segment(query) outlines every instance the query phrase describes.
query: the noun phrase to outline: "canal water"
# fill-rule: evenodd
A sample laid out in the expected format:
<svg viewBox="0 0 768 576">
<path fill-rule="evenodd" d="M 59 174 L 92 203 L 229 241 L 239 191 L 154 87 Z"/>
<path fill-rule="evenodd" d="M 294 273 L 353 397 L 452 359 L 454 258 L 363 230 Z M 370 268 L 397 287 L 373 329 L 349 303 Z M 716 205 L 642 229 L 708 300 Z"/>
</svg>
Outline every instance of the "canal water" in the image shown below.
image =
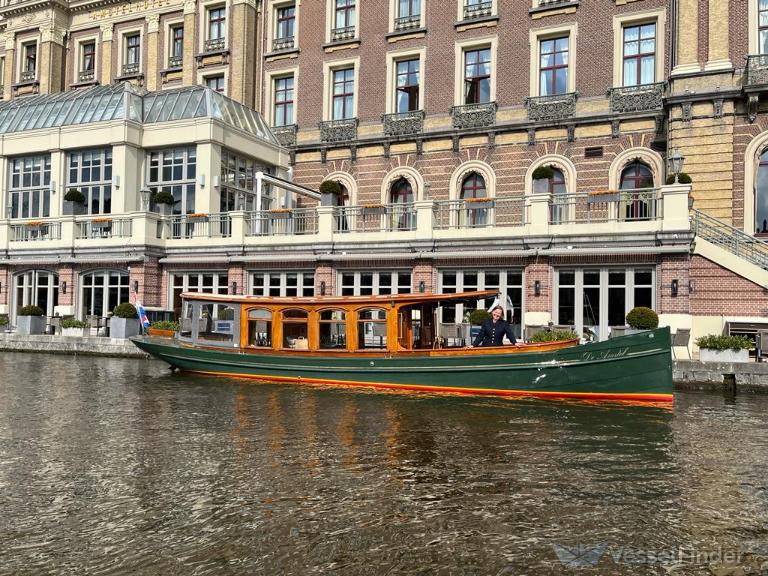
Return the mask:
<svg viewBox="0 0 768 576">
<path fill-rule="evenodd" d="M 87 574 L 178 575 L 357 575 L 768 574 L 768 397 L 743 395 L 733 398 L 701 393 L 676 393 L 674 409 L 375 392 L 318 387 L 259 384 L 246 381 L 173 375 L 160 362 L 116 359 L 4 353 L 0 357 L 0 575 Z"/>
</svg>

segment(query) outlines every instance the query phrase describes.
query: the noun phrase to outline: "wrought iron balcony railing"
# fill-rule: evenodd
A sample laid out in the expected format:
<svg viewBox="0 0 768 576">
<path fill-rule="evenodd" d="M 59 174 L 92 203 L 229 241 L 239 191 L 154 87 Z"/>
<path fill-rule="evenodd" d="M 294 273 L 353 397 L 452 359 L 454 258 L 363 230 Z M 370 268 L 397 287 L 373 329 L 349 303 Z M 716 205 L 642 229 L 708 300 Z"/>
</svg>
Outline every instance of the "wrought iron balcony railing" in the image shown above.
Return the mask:
<svg viewBox="0 0 768 576">
<path fill-rule="evenodd" d="M 747 57 L 745 85 L 747 87 L 768 85 L 768 55 L 751 55 Z"/>
<path fill-rule="evenodd" d="M 131 238 L 132 232 L 132 218 L 121 218 L 117 217 L 113 218 L 95 217 L 77 221 L 75 231 L 77 239 Z"/>
<path fill-rule="evenodd" d="M 355 25 L 351 26 L 335 28 L 331 30 L 331 41 L 335 42 L 355 39 L 356 29 Z"/>
<path fill-rule="evenodd" d="M 693 210 L 693 227 L 696 236 L 708 241 L 733 254 L 763 269 L 768 270 L 768 243 L 750 235 L 698 210 Z"/>
<path fill-rule="evenodd" d="M 168 62 L 168 67 L 169 69 L 176 68 L 181 68 L 183 65 L 183 57 L 181 56 L 170 56 Z"/>
<path fill-rule="evenodd" d="M 36 78 L 36 71 L 34 70 L 26 70 L 21 72 L 20 77 L 20 81 L 23 82 L 27 82 L 34 81 Z"/>
<path fill-rule="evenodd" d="M 424 111 L 419 110 L 402 113 L 384 114 L 382 118 L 385 136 L 404 136 L 418 134 L 423 131 Z"/>
<path fill-rule="evenodd" d="M 226 213 L 213 213 L 215 214 L 197 215 L 175 215 L 169 218 L 167 222 L 169 229 L 168 237 L 171 239 L 181 239 L 202 237 L 213 238 L 226 238 L 231 236 L 231 216 Z"/>
<path fill-rule="evenodd" d="M 287 147 L 294 146 L 296 142 L 297 126 L 296 124 L 283 126 L 273 127 L 272 131 L 280 144 Z"/>
<path fill-rule="evenodd" d="M 78 75 L 78 79 L 79 83 L 92 82 L 95 78 L 95 72 L 92 70 L 88 70 L 86 71 L 80 71 Z"/>
<path fill-rule="evenodd" d="M 474 128 L 479 128 L 493 126 L 496 121 L 496 114 L 497 106 L 496 102 L 488 102 L 490 103 L 469 104 L 454 106 L 450 109 L 453 127 L 457 129 Z"/>
<path fill-rule="evenodd" d="M 416 14 L 412 15 L 404 16 L 395 18 L 394 25 L 394 29 L 397 31 L 407 30 L 417 28 L 419 27 L 421 19 L 420 14 Z"/>
<path fill-rule="evenodd" d="M 352 118 L 350 119 L 337 120 L 320 122 L 319 126 L 321 139 L 322 142 L 343 142 L 355 140 L 357 137 L 358 118 Z"/>
<path fill-rule="evenodd" d="M 417 221 L 417 214 L 414 205 L 409 203 L 401 204 L 373 205 L 334 207 L 334 232 L 352 232 L 411 231 L 416 229 Z"/>
<path fill-rule="evenodd" d="M 492 15 L 493 2 L 490 0 L 485 1 L 472 3 L 465 3 L 463 12 L 464 20 L 468 20 L 481 18 Z"/>
<path fill-rule="evenodd" d="M 295 44 L 295 36 L 286 36 L 288 37 L 274 38 L 272 47 L 273 51 L 279 51 L 286 50 L 294 48 Z"/>
<path fill-rule="evenodd" d="M 61 222 L 52 221 L 28 221 L 21 224 L 10 224 L 10 236 L 9 240 L 12 242 L 26 242 L 61 240 Z"/>
<path fill-rule="evenodd" d="M 139 63 L 132 63 L 128 64 L 124 64 L 122 67 L 122 76 L 130 76 L 137 75 L 139 72 L 140 66 L 139 68 Z"/>
<path fill-rule="evenodd" d="M 543 121 L 560 119 L 573 117 L 575 110 L 576 102 L 578 95 L 576 92 L 548 96 L 532 97 L 526 98 L 526 105 L 529 120 L 534 121 Z"/>
<path fill-rule="evenodd" d="M 433 212 L 433 229 L 455 229 L 523 226 L 526 222 L 526 215 L 525 196 L 513 197 L 479 198 L 467 200 L 463 199 L 456 200 L 438 201 L 434 203 Z"/>
<path fill-rule="evenodd" d="M 662 109 L 665 84 L 664 82 L 634 86 L 610 88 L 608 94 L 612 112 L 636 112 Z"/>
<path fill-rule="evenodd" d="M 608 191 L 600 193 L 555 194 L 551 196 L 549 208 L 549 224 L 621 222 L 660 220 L 663 216 L 663 201 L 658 189 L 648 188 L 644 189 Z"/>
<path fill-rule="evenodd" d="M 318 216 L 316 208 L 296 208 L 291 209 L 259 211 L 251 212 L 246 215 L 245 226 L 245 236 L 275 236 L 308 235 L 318 234 Z"/>
<path fill-rule="evenodd" d="M 214 52 L 221 51 L 225 49 L 225 39 L 221 38 L 216 39 L 209 39 L 204 42 L 204 52 Z"/>
</svg>

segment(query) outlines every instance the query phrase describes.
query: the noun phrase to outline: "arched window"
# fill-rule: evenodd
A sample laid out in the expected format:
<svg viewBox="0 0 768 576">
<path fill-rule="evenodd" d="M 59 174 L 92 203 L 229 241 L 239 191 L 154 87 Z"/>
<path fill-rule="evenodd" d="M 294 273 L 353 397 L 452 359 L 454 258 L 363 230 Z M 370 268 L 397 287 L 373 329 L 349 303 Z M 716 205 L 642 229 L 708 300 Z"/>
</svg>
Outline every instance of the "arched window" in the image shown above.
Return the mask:
<svg viewBox="0 0 768 576">
<path fill-rule="evenodd" d="M 308 311 L 299 309 L 291 309 L 282 311 L 283 347 L 292 349 L 303 350 L 308 350 L 308 345 L 307 339 L 308 335 Z"/>
<path fill-rule="evenodd" d="M 487 192 L 485 180 L 483 176 L 477 172 L 473 172 L 464 178 L 461 185 L 460 199 L 464 201 L 464 209 L 460 217 L 462 221 L 458 225 L 470 227 L 481 227 L 487 225 L 488 221 L 488 203 L 480 200 L 487 198 Z"/>
<path fill-rule="evenodd" d="M 58 305 L 59 285 L 58 274 L 45 270 L 30 270 L 19 274 L 14 277 L 15 293 L 14 319 L 23 307 L 29 305 L 36 305 L 42 308 L 46 316 L 54 315 L 54 307 Z"/>
<path fill-rule="evenodd" d="M 386 311 L 382 309 L 365 309 L 358 312 L 358 349 L 382 348 L 386 348 L 387 344 L 387 334 Z"/>
<path fill-rule="evenodd" d="M 410 183 L 406 178 L 402 177 L 392 184 L 390 191 L 390 203 L 395 204 L 405 204 L 413 202 L 413 191 Z"/>
<path fill-rule="evenodd" d="M 482 175 L 474 171 L 473 173 L 465 177 L 462 182 L 461 191 L 461 199 L 466 199 L 485 198 L 487 195 L 485 180 Z"/>
<path fill-rule="evenodd" d="M 626 220 L 646 220 L 655 216 L 655 193 L 652 189 L 654 185 L 653 173 L 648 166 L 638 160 L 626 165 L 621 174 L 620 185 L 620 190 L 633 191 L 626 195 L 624 212 Z"/>
<path fill-rule="evenodd" d="M 333 200 L 333 206 L 349 206 L 350 202 L 350 198 L 348 189 L 341 183 L 339 181 L 340 188 L 340 192 L 338 195 L 334 195 Z"/>
<path fill-rule="evenodd" d="M 265 309 L 251 309 L 248 313 L 248 342 L 251 347 L 263 347 L 272 348 L 272 311 Z"/>
<path fill-rule="evenodd" d="M 768 149 L 761 154 L 759 160 L 759 164 L 755 186 L 755 233 L 768 234 Z"/>
<path fill-rule="evenodd" d="M 389 228 L 395 230 L 410 230 L 415 228 L 415 214 L 412 204 L 414 200 L 413 190 L 409 181 L 405 178 L 401 177 L 393 183 L 390 189 L 390 215 Z"/>
<path fill-rule="evenodd" d="M 129 301 L 129 276 L 127 272 L 104 270 L 82 274 L 80 287 L 81 317 L 96 316 L 103 317 L 117 305 Z"/>
<path fill-rule="evenodd" d="M 324 310 L 320 312 L 319 325 L 319 345 L 320 349 L 342 349 L 346 348 L 346 314 L 344 310 Z"/>
<path fill-rule="evenodd" d="M 567 193 L 565 179 L 563 171 L 556 167 L 552 167 L 552 177 L 547 180 L 548 188 L 548 192 L 551 196 L 551 223 L 556 224 L 564 223 L 568 221 L 569 205 L 568 203 L 569 199 L 565 196 Z"/>
</svg>

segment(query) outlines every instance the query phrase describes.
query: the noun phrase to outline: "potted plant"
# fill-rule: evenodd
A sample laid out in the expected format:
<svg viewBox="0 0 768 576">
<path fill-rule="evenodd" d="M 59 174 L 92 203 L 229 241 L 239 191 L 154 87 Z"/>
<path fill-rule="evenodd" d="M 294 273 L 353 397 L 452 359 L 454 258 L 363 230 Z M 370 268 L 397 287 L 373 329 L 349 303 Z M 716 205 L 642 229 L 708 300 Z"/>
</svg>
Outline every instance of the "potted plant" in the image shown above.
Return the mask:
<svg viewBox="0 0 768 576">
<path fill-rule="evenodd" d="M 159 214 L 166 217 L 172 213 L 172 208 L 175 203 L 173 195 L 167 191 L 159 191 L 152 195 L 152 202 L 155 206 Z"/>
<path fill-rule="evenodd" d="M 7 327 L 9 323 L 8 315 L 6 314 L 0 314 L 0 330 L 4 331 L 7 330 Z"/>
<path fill-rule="evenodd" d="M 63 211 L 63 215 L 82 215 L 87 213 L 87 208 L 85 204 L 86 198 L 82 192 L 75 188 L 70 188 L 64 196 Z"/>
<path fill-rule="evenodd" d="M 19 334 L 28 335 L 43 334 L 45 327 L 44 311 L 41 307 L 34 305 L 27 305 L 22 308 L 17 318 L 17 330 Z"/>
<path fill-rule="evenodd" d="M 174 337 L 175 333 L 179 331 L 179 323 L 176 321 L 169 321 L 164 320 L 152 322 L 147 330 L 147 333 L 152 336 Z"/>
<path fill-rule="evenodd" d="M 325 180 L 320 185 L 319 190 L 321 194 L 321 206 L 332 206 L 336 205 L 336 199 L 342 193 L 343 189 L 340 183 L 334 180 Z"/>
<path fill-rule="evenodd" d="M 480 331 L 480 327 L 484 321 L 491 318 L 491 314 L 486 310 L 482 308 L 471 311 L 465 318 L 470 322 L 470 341 L 473 341 L 474 339 Z"/>
<path fill-rule="evenodd" d="M 531 338 L 530 341 L 539 343 L 544 342 L 550 342 L 574 340 L 579 339 L 578 334 L 572 330 L 546 330 L 535 333 Z"/>
<path fill-rule="evenodd" d="M 686 173 L 682 172 L 677 175 L 677 182 L 674 174 L 669 174 L 666 180 L 666 185 L 672 185 L 677 183 L 682 184 L 691 184 L 692 180 L 691 176 Z"/>
<path fill-rule="evenodd" d="M 62 336 L 84 337 L 89 336 L 90 331 L 90 327 L 88 323 L 84 321 L 78 320 L 73 317 L 62 318 L 60 324 Z"/>
<path fill-rule="evenodd" d="M 630 328 L 629 330 L 625 330 L 625 333 L 630 334 L 657 328 L 659 323 L 658 314 L 652 309 L 645 307 L 634 307 L 626 316 L 626 321 Z"/>
<path fill-rule="evenodd" d="M 542 166 L 538 166 L 533 172 L 532 176 L 534 193 L 545 193 L 549 191 L 549 180 L 553 178 L 554 174 L 554 171 L 552 167 L 548 165 L 544 165 Z"/>
<path fill-rule="evenodd" d="M 127 337 L 138 335 L 140 331 L 140 326 L 136 308 L 131 303 L 123 303 L 116 306 L 113 310 L 113 315 L 110 322 L 110 336 L 114 338 L 129 338 Z"/>
<path fill-rule="evenodd" d="M 749 349 L 753 347 L 753 343 L 749 338 L 742 336 L 731 336 L 716 334 L 711 334 L 696 339 L 695 343 L 700 349 L 700 360 L 703 362 L 747 362 L 749 359 Z"/>
</svg>

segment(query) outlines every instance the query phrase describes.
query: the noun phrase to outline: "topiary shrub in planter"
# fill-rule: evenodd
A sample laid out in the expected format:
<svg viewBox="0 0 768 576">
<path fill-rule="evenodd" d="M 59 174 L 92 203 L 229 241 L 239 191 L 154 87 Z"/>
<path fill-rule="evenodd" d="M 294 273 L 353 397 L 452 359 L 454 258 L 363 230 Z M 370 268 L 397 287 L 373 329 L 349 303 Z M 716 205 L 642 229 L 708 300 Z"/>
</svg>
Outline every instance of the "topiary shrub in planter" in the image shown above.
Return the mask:
<svg viewBox="0 0 768 576">
<path fill-rule="evenodd" d="M 41 307 L 34 305 L 29 305 L 22 308 L 17 318 L 17 333 L 24 335 L 30 335 L 43 334 L 45 327 L 44 311 Z"/>
<path fill-rule="evenodd" d="M 486 320 L 491 318 L 491 314 L 487 310 L 483 309 L 476 309 L 470 313 L 469 318 L 470 324 L 480 326 Z"/>
<path fill-rule="evenodd" d="M 67 317 L 62 319 L 60 323 L 61 331 L 62 336 L 87 337 L 90 332 L 90 327 L 88 323 L 71 317 Z"/>
<path fill-rule="evenodd" d="M 627 314 L 626 319 L 627 324 L 634 330 L 649 330 L 657 328 L 659 321 L 657 313 L 652 309 L 645 307 L 635 307 Z"/>
<path fill-rule="evenodd" d="M 151 200 L 160 215 L 170 215 L 172 211 L 172 207 L 176 203 L 172 193 L 165 191 L 159 191 L 152 196 Z"/>
<path fill-rule="evenodd" d="M 325 180 L 320 185 L 319 190 L 321 194 L 321 206 L 331 206 L 335 205 L 334 200 L 342 193 L 343 189 L 340 183 L 334 180 Z"/>
<path fill-rule="evenodd" d="M 753 346 L 752 341 L 748 338 L 741 336 L 731 336 L 716 334 L 711 334 L 696 339 L 695 343 L 700 349 L 700 360 L 704 362 L 749 362 L 749 351 Z"/>
<path fill-rule="evenodd" d="M 131 303 L 121 303 L 113 309 L 113 315 L 110 321 L 110 336 L 114 338 L 126 338 L 140 334 L 140 325 L 136 309 Z"/>
<path fill-rule="evenodd" d="M 87 208 L 85 204 L 86 199 L 82 192 L 75 188 L 71 188 L 64 196 L 63 211 L 63 215 L 82 215 L 87 213 Z"/>
<path fill-rule="evenodd" d="M 147 331 L 148 335 L 156 336 L 173 337 L 179 329 L 179 323 L 175 321 L 156 321 L 151 323 L 151 324 Z"/>
<path fill-rule="evenodd" d="M 546 331 L 538 332 L 531 337 L 531 342 L 546 342 L 565 341 L 577 339 L 579 338 L 577 333 L 571 330 L 553 330 L 551 331 Z"/>
<path fill-rule="evenodd" d="M 677 175 L 677 183 L 682 184 L 691 184 L 692 180 L 691 176 L 686 173 L 682 172 Z M 667 177 L 666 181 L 666 185 L 671 185 L 675 184 L 675 175 L 673 174 Z"/>
</svg>

